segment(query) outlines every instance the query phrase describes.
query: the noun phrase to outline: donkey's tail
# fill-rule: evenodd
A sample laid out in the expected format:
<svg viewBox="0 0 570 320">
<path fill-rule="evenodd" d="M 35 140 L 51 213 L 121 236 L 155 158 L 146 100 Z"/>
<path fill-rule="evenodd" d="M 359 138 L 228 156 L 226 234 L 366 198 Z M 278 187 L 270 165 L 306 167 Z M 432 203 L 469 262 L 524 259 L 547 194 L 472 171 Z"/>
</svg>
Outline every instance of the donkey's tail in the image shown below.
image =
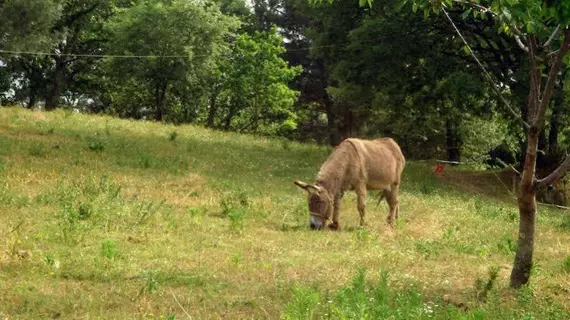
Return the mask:
<svg viewBox="0 0 570 320">
<path fill-rule="evenodd" d="M 378 207 L 381 201 L 385 198 L 384 191 L 383 190 L 379 191 L 379 192 L 377 196 L 379 197 L 376 205 L 376 209 Z"/>
</svg>

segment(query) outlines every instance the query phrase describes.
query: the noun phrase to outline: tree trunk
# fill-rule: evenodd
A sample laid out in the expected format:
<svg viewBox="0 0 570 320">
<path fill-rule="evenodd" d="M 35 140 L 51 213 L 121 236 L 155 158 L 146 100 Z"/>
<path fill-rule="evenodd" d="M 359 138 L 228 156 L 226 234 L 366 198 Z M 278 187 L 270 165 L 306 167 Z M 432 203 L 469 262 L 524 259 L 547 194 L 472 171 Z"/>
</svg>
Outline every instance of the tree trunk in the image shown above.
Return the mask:
<svg viewBox="0 0 570 320">
<path fill-rule="evenodd" d="M 536 51 L 537 49 L 536 38 L 531 36 L 529 39 L 529 56 L 531 64 L 530 77 L 530 88 L 527 103 L 527 122 L 532 124 L 527 132 L 527 146 L 521 179 L 518 201 L 519 213 L 519 224 L 518 245 L 513 267 L 510 278 L 510 286 L 514 288 L 519 288 L 529 282 L 533 259 L 533 255 L 535 231 L 536 201 L 535 175 L 539 137 L 542 130 L 544 121 L 540 124 L 540 119 L 542 111 L 542 103 L 540 102 L 541 80 L 541 72 L 536 61 Z"/>
<path fill-rule="evenodd" d="M 345 113 L 343 120 L 342 127 L 342 132 L 341 141 L 345 139 L 353 136 L 353 114 L 352 110 L 348 109 Z"/>
<path fill-rule="evenodd" d="M 562 62 L 570 47 L 570 29 L 565 29 L 563 42 L 550 66 L 548 77 L 541 95 L 542 70 L 537 62 L 537 50 L 541 50 L 537 43 L 536 35 L 527 36 L 531 69 L 530 76 L 530 90 L 528 98 L 528 120 L 532 119 L 527 136 L 527 148 L 520 186 L 520 194 L 518 200 L 520 218 L 519 227 L 518 246 L 510 279 L 510 287 L 519 288 L 528 283 L 533 263 L 533 250 L 534 246 L 536 213 L 537 209 L 536 200 L 536 189 L 552 184 L 570 169 L 570 157 L 567 158 L 561 166 L 545 178 L 538 181 L 535 180 L 535 175 L 539 135 L 544 126 L 547 111 L 554 89 L 557 78 L 562 66 Z"/>
<path fill-rule="evenodd" d="M 34 61 L 26 62 L 25 60 L 23 63 L 26 71 L 26 75 L 29 81 L 29 94 L 28 99 L 27 108 L 31 109 L 35 107 L 37 103 L 38 98 L 41 94 L 41 87 L 45 85 L 45 83 L 43 80 L 43 76 L 42 69 L 37 66 Z"/>
<path fill-rule="evenodd" d="M 237 109 L 235 106 L 231 106 L 228 114 L 225 120 L 224 129 L 225 131 L 229 131 L 231 127 L 231 123 L 233 119 L 237 113 Z"/>
<path fill-rule="evenodd" d="M 540 173 L 545 170 L 548 170 L 548 157 L 546 153 L 548 147 L 547 142 L 547 137 L 546 130 L 544 127 L 540 132 L 538 139 L 537 155 L 536 166 L 538 173 Z"/>
<path fill-rule="evenodd" d="M 62 58 L 56 58 L 56 62 L 55 66 L 54 75 L 51 86 L 47 91 L 45 105 L 45 110 L 53 110 L 57 107 L 63 88 L 65 84 L 65 78 L 66 66 L 67 62 Z"/>
<path fill-rule="evenodd" d="M 157 86 L 156 91 L 156 101 L 155 120 L 158 121 L 162 121 L 164 116 L 165 103 L 165 99 L 167 88 L 168 83 L 169 82 L 165 81 L 159 86 Z"/>
<path fill-rule="evenodd" d="M 336 117 L 333 112 L 333 103 L 327 94 L 324 102 L 326 111 L 327 119 L 327 125 L 329 133 L 329 142 L 332 147 L 336 146 L 341 142 L 341 138 L 338 131 L 338 127 L 336 125 L 336 120 L 335 122 Z"/>
<path fill-rule="evenodd" d="M 461 140 L 459 132 L 459 127 L 456 121 L 447 118 L 446 123 L 446 142 L 447 160 L 449 161 L 460 162 L 461 146 Z"/>
<path fill-rule="evenodd" d="M 35 89 L 32 85 L 30 88 L 29 99 L 27 106 L 27 108 L 32 109 L 35 107 L 37 101 L 36 88 Z"/>
<path fill-rule="evenodd" d="M 214 127 L 216 114 L 217 114 L 217 103 L 216 105 L 217 99 L 217 93 L 213 93 L 211 97 L 210 98 L 210 107 L 208 116 L 207 121 L 207 127 L 212 128 Z"/>
<path fill-rule="evenodd" d="M 538 128 L 533 127 L 529 130 L 528 137 L 528 146 L 524 164 L 524 170 L 520 185 L 520 194 L 518 199 L 518 203 L 520 218 L 519 226 L 518 245 L 513 268 L 510 278 L 510 285 L 514 288 L 519 288 L 528 283 L 532 266 L 535 231 L 535 220 L 537 207 L 536 200 L 536 192 L 534 182 L 534 177 L 536 162 L 536 153 L 538 146 L 538 137 L 539 135 Z"/>
</svg>

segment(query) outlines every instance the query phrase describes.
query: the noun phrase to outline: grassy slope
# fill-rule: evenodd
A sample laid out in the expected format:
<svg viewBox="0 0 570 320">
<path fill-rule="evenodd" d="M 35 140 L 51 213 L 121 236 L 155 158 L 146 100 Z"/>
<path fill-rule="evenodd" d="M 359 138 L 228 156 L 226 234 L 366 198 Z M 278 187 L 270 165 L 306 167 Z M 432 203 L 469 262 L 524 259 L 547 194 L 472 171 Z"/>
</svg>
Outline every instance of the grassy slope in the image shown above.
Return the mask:
<svg viewBox="0 0 570 320">
<path fill-rule="evenodd" d="M 279 318 L 291 297 L 291 289 L 297 285 L 317 287 L 323 298 L 328 290 L 336 290 L 350 282 L 360 265 L 370 271 L 366 277 L 377 280 L 379 270 L 391 270 L 390 288 L 402 288 L 415 283 L 427 300 L 442 296 L 449 301 L 489 313 L 515 308 L 547 314 L 552 302 L 570 311 L 570 267 L 564 264 L 570 253 L 570 220 L 560 212 L 541 209 L 536 247 L 536 268 L 532 280 L 533 304 L 507 289 L 517 228 L 515 208 L 441 185 L 425 165 L 410 162 L 404 172 L 399 223 L 395 231 L 384 225 L 387 206 L 384 202 L 375 210 L 375 199 L 369 198 L 367 228 L 357 231 L 358 216 L 353 193 L 347 194 L 343 203 L 342 232 L 309 232 L 304 193 L 291 183 L 296 177 L 310 182 L 330 150 L 319 147 L 210 131 L 192 126 L 173 126 L 74 114 L 66 112 L 39 113 L 4 107 L 0 113 L 0 313 L 15 318 L 44 318 L 49 317 L 103 319 L 159 318 L 174 315 L 185 318 L 181 305 L 193 318 Z M 504 298 L 492 308 L 477 302 L 475 280 L 487 278 L 491 267 L 501 267 L 494 289 Z"/>
</svg>

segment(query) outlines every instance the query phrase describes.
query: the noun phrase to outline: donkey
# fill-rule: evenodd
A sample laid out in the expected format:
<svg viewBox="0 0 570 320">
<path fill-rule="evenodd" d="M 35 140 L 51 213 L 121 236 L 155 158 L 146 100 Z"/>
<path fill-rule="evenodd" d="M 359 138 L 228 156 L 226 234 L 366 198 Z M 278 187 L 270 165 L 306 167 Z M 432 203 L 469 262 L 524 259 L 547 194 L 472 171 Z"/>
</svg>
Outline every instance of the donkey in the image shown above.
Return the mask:
<svg viewBox="0 0 570 320">
<path fill-rule="evenodd" d="M 398 144 L 391 138 L 380 138 L 373 140 L 369 140 L 353 138 L 349 138 L 342 141 L 333 151 L 322 165 L 317 175 L 316 184 L 308 184 L 298 180 L 293 181 L 297 186 L 308 192 L 308 204 L 310 216 L 310 229 L 321 229 L 330 219 L 329 229 L 336 230 L 340 228 L 339 219 L 340 204 L 345 191 L 355 191 L 357 198 L 357 206 L 360 216 L 360 227 L 364 226 L 367 190 L 379 190 L 380 197 L 378 203 L 385 197 L 390 207 L 387 222 L 391 227 L 398 217 L 399 209 L 399 202 L 398 195 L 402 172 L 405 165 L 405 159 Z"/>
</svg>

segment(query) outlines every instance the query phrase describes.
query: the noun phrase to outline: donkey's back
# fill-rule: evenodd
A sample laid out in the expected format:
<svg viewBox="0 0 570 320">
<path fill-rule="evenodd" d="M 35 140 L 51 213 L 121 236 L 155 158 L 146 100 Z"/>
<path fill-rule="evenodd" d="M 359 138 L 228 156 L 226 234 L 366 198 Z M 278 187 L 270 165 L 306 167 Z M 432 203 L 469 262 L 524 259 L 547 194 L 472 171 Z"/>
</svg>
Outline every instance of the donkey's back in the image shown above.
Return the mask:
<svg viewBox="0 0 570 320">
<path fill-rule="evenodd" d="M 400 185 L 401 176 L 405 163 L 405 159 L 398 144 L 392 138 L 381 138 L 369 140 L 351 138 L 346 140 L 355 146 L 360 163 L 361 173 L 361 179 L 364 179 L 367 189 L 384 190 L 391 190 L 394 185 Z"/>
</svg>

